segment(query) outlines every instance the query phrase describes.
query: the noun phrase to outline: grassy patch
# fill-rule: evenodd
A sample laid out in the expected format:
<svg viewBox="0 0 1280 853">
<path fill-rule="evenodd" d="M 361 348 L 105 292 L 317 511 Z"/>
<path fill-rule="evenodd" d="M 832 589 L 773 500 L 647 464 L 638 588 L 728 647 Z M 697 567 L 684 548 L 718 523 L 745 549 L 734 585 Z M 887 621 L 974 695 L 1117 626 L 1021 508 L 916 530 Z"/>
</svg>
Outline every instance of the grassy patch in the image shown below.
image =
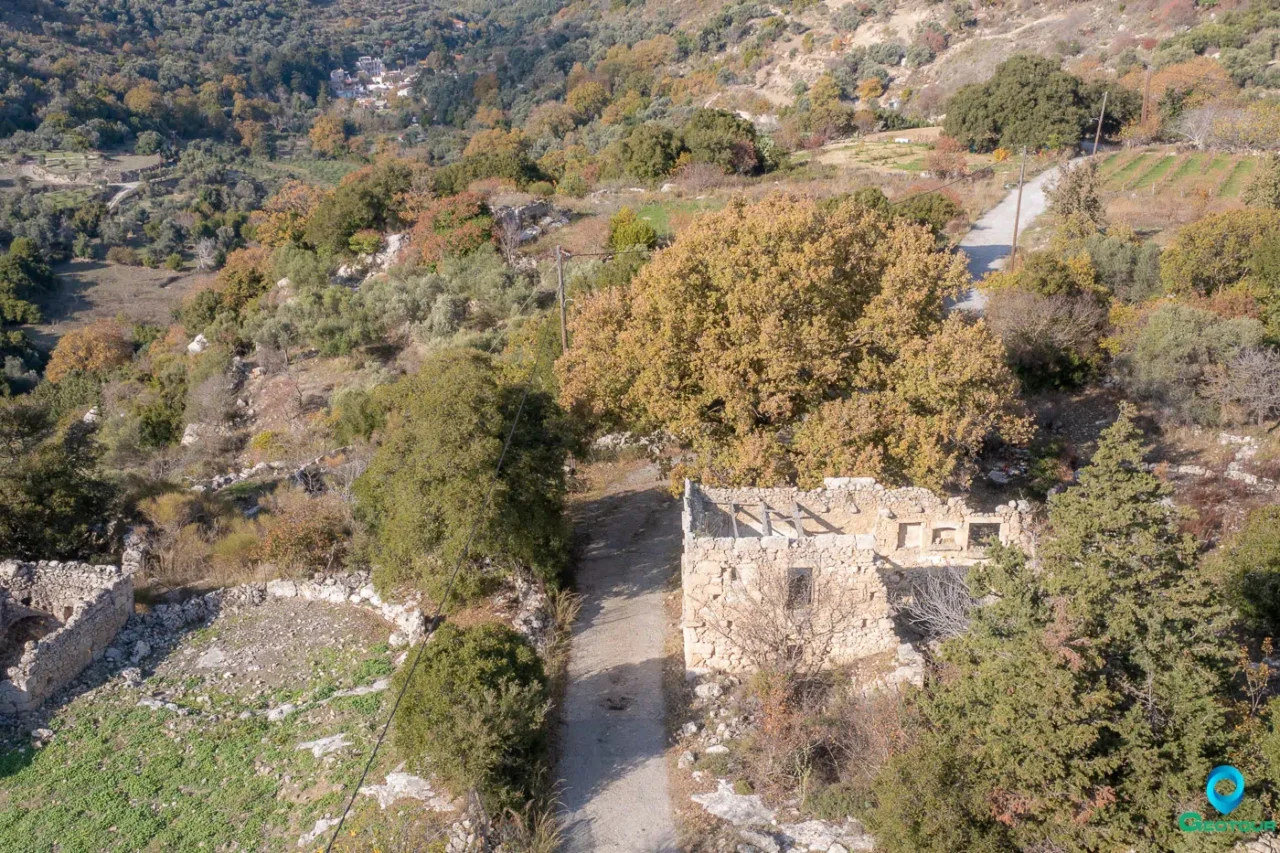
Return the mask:
<svg viewBox="0 0 1280 853">
<path fill-rule="evenodd" d="M 1172 183 L 1195 177 L 1200 174 L 1206 155 L 1199 153 L 1194 153 L 1183 158 L 1176 168 L 1169 176 L 1169 181 Z"/>
<path fill-rule="evenodd" d="M 640 207 L 636 212 L 638 217 L 652 226 L 660 237 L 672 236 L 686 221 L 703 212 L 723 207 L 725 201 L 718 199 L 706 199 L 704 200 L 689 200 L 653 202 Z"/>
<path fill-rule="evenodd" d="M 1171 155 L 1165 155 L 1157 158 L 1131 185 L 1135 189 L 1148 187 L 1157 182 L 1172 169 L 1177 162 L 1178 157 Z"/>
<path fill-rule="evenodd" d="M 1236 161 L 1230 172 L 1219 188 L 1217 194 L 1218 198 L 1235 198 L 1239 196 L 1256 166 L 1256 158 L 1246 157 Z"/>
<path fill-rule="evenodd" d="M 1127 162 L 1113 173 L 1106 182 L 1106 186 L 1111 189 L 1121 189 L 1126 188 L 1131 178 L 1140 173 L 1149 158 L 1148 152 L 1142 152 Z"/>
<path fill-rule="evenodd" d="M 141 851 L 296 850 L 298 839 L 322 817 L 336 815 L 357 779 L 385 712 L 386 692 L 337 699 L 271 723 L 258 713 L 241 720 L 240 713 L 264 703 L 216 691 L 216 684 L 204 683 L 202 693 L 173 699 L 189 714 L 137 706 L 138 699 L 181 679 L 152 678 L 142 692 L 116 686 L 76 699 L 56 712 L 49 726 L 57 734 L 49 745 L 35 752 L 26 746 L 0 755 L 0 850 L 94 853 L 101 851 Z M 335 670 L 326 677 L 345 684 L 389 674 L 392 664 L 376 647 L 366 652 L 320 658 Z M 344 732 L 351 745 L 322 758 L 297 748 L 299 743 Z M 378 821 L 356 820 L 350 849 L 371 849 Z M 414 823 L 435 820 L 409 800 L 400 802 Z M 353 818 L 379 812 L 376 803 L 360 797 Z M 378 782 L 396 760 L 388 749 L 372 777 Z M 280 690 L 271 704 L 296 691 Z M 315 699 L 333 691 L 328 684 Z"/>
</svg>

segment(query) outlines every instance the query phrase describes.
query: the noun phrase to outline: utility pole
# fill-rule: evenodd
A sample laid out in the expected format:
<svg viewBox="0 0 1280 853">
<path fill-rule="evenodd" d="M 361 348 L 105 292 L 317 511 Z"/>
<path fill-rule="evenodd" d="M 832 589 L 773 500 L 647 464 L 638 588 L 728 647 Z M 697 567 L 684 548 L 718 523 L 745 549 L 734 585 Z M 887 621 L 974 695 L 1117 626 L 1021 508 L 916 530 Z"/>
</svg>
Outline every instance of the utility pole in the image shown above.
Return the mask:
<svg viewBox="0 0 1280 853">
<path fill-rule="evenodd" d="M 558 295 L 561 337 L 562 341 L 562 353 L 567 353 L 568 347 L 565 289 L 563 266 L 563 249 L 557 244 L 555 252 L 558 287 Z"/>
<path fill-rule="evenodd" d="M 1019 226 L 1020 212 L 1025 172 L 1026 146 L 1022 147 L 1021 160 L 1017 199 L 1015 209 L 1015 218 L 1013 226 L 1013 232 L 1011 250 L 1007 269 L 1012 272 L 1015 267 Z"/>
<path fill-rule="evenodd" d="M 1091 155 L 1096 156 L 1098 151 L 1107 102 L 1109 91 L 1104 91 L 1104 96 L 1100 115 L 1097 126 L 1093 148 Z"/>
<path fill-rule="evenodd" d="M 1140 123 L 1145 126 L 1149 117 L 1149 106 L 1152 71 L 1148 68 L 1145 75 L 1143 98 L 1142 105 Z"/>
</svg>

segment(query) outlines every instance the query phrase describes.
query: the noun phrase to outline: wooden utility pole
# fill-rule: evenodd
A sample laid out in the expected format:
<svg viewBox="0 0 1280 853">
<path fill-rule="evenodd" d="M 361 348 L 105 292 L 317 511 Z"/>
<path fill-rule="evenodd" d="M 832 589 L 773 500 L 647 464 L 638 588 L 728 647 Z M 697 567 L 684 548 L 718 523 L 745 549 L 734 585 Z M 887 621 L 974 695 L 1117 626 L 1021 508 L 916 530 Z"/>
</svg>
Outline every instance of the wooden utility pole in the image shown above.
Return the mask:
<svg viewBox="0 0 1280 853">
<path fill-rule="evenodd" d="M 1011 250 L 1007 270 L 1012 271 L 1015 267 L 1019 226 L 1020 212 L 1025 173 L 1026 145 L 1022 148 L 1017 200 L 1016 201 Z"/>
<path fill-rule="evenodd" d="M 1149 116 L 1149 106 L 1152 71 L 1148 68 L 1145 75 L 1143 98 L 1142 105 L 1140 122 L 1143 126 L 1147 123 Z"/>
<path fill-rule="evenodd" d="M 1096 156 L 1098 151 L 1107 102 L 1109 91 L 1104 91 L 1104 96 L 1101 110 L 1097 126 L 1093 148 L 1091 155 Z"/>
<path fill-rule="evenodd" d="M 558 244 L 555 251 L 558 286 L 558 295 L 561 337 L 562 341 L 562 353 L 567 353 L 568 347 L 565 289 L 563 266 L 563 250 Z"/>
</svg>

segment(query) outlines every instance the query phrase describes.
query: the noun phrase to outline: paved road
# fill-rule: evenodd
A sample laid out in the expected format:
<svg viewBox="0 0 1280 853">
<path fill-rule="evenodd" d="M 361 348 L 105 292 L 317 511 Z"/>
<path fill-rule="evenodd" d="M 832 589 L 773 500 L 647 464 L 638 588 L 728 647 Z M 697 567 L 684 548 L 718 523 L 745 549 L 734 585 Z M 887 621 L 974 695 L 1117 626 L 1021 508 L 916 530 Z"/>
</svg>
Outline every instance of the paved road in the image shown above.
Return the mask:
<svg viewBox="0 0 1280 853">
<path fill-rule="evenodd" d="M 972 280 L 979 282 L 988 272 L 1002 268 L 1011 248 L 1014 217 L 1017 204 L 1017 191 L 1015 186 L 999 203 L 980 218 L 961 241 L 959 247 L 969 255 L 968 267 Z M 1024 187 L 1019 228 L 1020 233 L 1029 227 L 1046 209 L 1045 187 L 1052 183 L 1058 172 L 1057 167 L 1047 170 L 1027 181 Z M 985 306 L 986 296 L 975 287 L 952 307 L 981 312 Z"/>
<path fill-rule="evenodd" d="M 678 566 L 681 533 L 678 508 L 652 466 L 634 475 L 591 506 L 585 519 L 593 538 L 578 572 L 578 589 L 584 595 L 583 610 L 573 632 L 560 764 L 567 842 L 564 849 L 573 853 L 664 853 L 678 850 L 669 799 L 665 749 L 662 652 L 666 622 L 663 603 L 663 586 Z"/>
</svg>

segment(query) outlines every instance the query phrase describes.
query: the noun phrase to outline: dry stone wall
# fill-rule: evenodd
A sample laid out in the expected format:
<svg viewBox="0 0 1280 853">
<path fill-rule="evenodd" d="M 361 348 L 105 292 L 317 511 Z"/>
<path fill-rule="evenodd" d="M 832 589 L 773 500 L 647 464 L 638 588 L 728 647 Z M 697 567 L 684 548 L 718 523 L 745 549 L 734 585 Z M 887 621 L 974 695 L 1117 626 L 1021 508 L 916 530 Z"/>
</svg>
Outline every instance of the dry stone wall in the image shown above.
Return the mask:
<svg viewBox="0 0 1280 853">
<path fill-rule="evenodd" d="M 133 612 L 133 587 L 131 577 L 118 567 L 44 561 L 36 563 L 0 561 L 0 587 L 18 607 L 50 616 L 60 624 L 56 629 L 36 640 L 26 642 L 18 661 L 6 670 L 4 681 L 0 682 L 0 714 L 15 714 L 33 710 L 47 698 L 76 677 L 90 663 L 101 656 Z M 18 620 L 14 619 L 5 630 L 14 628 Z M 25 612 L 20 618 L 35 615 Z"/>
<path fill-rule="evenodd" d="M 1031 506 L 1016 501 L 986 510 L 974 509 L 961 497 L 942 498 L 923 488 L 888 489 L 866 478 L 830 478 L 820 490 L 709 488 L 686 482 L 683 506 L 682 613 L 686 668 L 689 672 L 742 671 L 752 666 L 733 630 L 734 617 L 768 596 L 761 591 L 762 579 L 797 578 L 798 589 L 814 597 L 801 605 L 819 609 L 839 600 L 839 615 L 825 614 L 828 624 L 838 625 L 828 664 L 840 664 L 895 650 L 903 643 L 893 620 L 893 603 L 908 593 L 919 573 L 970 565 L 984 558 L 986 544 L 994 538 L 1005 544 L 1025 542 L 1025 517 Z"/>
</svg>

